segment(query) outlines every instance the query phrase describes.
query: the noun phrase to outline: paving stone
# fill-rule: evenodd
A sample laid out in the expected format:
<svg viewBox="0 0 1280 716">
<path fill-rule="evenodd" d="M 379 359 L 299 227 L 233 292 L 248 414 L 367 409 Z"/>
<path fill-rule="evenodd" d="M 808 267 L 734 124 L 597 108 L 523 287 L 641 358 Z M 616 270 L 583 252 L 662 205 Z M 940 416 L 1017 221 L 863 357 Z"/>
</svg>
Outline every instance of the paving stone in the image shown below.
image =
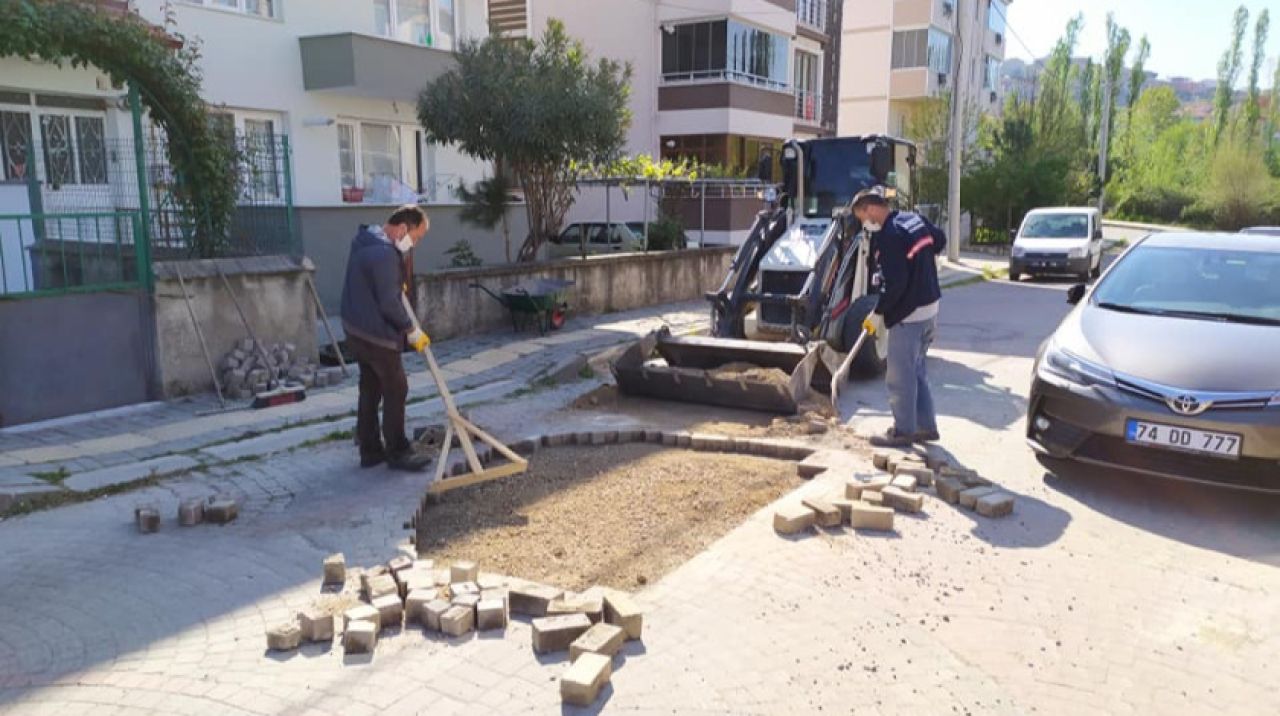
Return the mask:
<svg viewBox="0 0 1280 716">
<path fill-rule="evenodd" d="M 439 590 L 435 583 L 434 569 L 415 566 L 400 572 L 397 580 L 399 584 L 401 595 L 407 599 L 408 595 L 415 591 L 429 591 L 435 595 Z"/>
<path fill-rule="evenodd" d="M 644 433 L 645 442 L 652 444 L 661 444 L 662 442 L 663 435 L 662 431 L 656 430 L 645 430 Z"/>
<path fill-rule="evenodd" d="M 626 640 L 626 632 L 620 626 L 601 622 L 594 625 L 570 644 L 570 661 L 576 661 L 582 653 L 593 653 L 613 657 L 621 648 Z"/>
<path fill-rule="evenodd" d="M 362 579 L 362 591 L 364 595 L 370 602 L 384 596 L 393 595 L 398 599 L 399 591 L 399 586 L 389 574 L 377 574 L 373 575 L 363 574 Z"/>
<path fill-rule="evenodd" d="M 908 492 L 912 492 L 916 489 L 917 481 L 914 476 L 905 474 L 899 474 L 891 481 L 890 486 Z"/>
<path fill-rule="evenodd" d="M 537 584 L 529 584 L 510 588 L 508 595 L 510 613 L 538 617 L 546 616 L 548 607 L 551 601 L 561 596 L 563 591 L 554 587 Z"/>
<path fill-rule="evenodd" d="M 421 616 L 421 622 L 424 627 L 431 631 L 441 631 L 441 624 L 440 620 L 442 615 L 454 606 L 451 602 L 438 598 L 429 602 L 423 609 Z"/>
<path fill-rule="evenodd" d="M 974 509 L 978 499 L 988 495 L 999 491 L 998 488 L 990 486 L 981 486 L 964 489 L 959 496 L 959 502 L 962 507 Z"/>
<path fill-rule="evenodd" d="M 204 511 L 205 521 L 215 524 L 226 524 L 238 518 L 238 504 L 234 499 L 225 497 L 213 497 L 206 505 Z"/>
<path fill-rule="evenodd" d="M 298 613 L 297 617 L 302 639 L 309 642 L 315 642 L 332 641 L 335 632 L 334 625 L 335 621 L 334 616 L 323 609 L 316 607 L 311 607 Z"/>
<path fill-rule="evenodd" d="M 371 606 L 380 613 L 380 624 L 382 628 L 402 626 L 404 619 L 404 606 L 397 592 L 372 599 Z"/>
<path fill-rule="evenodd" d="M 878 469 L 883 470 L 887 470 L 890 457 L 890 452 L 883 450 L 878 450 L 873 453 L 873 465 Z"/>
<path fill-rule="evenodd" d="M 570 614 L 585 614 L 594 623 L 600 623 L 603 618 L 603 599 L 599 597 L 586 597 L 579 595 L 571 595 L 567 594 L 550 602 L 547 609 L 547 616 L 556 616 Z"/>
<path fill-rule="evenodd" d="M 690 448 L 692 445 L 692 439 L 691 434 L 682 431 L 676 433 L 676 443 L 677 447 L 686 448 Z"/>
<path fill-rule="evenodd" d="M 802 505 L 813 511 L 815 524 L 822 527 L 834 527 L 841 525 L 841 513 L 836 507 L 822 498 L 814 497 L 809 497 L 802 500 Z"/>
<path fill-rule="evenodd" d="M 160 514 L 158 508 L 149 505 L 147 506 L 141 506 L 135 509 L 135 520 L 138 531 L 144 534 L 154 533 L 158 531 L 160 526 Z"/>
<path fill-rule="evenodd" d="M 802 504 L 791 503 L 781 506 L 775 511 L 773 523 L 774 530 L 781 534 L 795 534 L 811 528 L 816 523 L 816 516 L 813 510 Z"/>
<path fill-rule="evenodd" d="M 541 654 L 567 650 L 572 642 L 592 627 L 590 619 L 583 613 L 535 618 L 532 623 L 532 647 L 535 652 Z"/>
<path fill-rule="evenodd" d="M 63 480 L 62 485 L 66 488 L 76 492 L 85 492 L 134 482 L 158 475 L 166 475 L 191 469 L 200 465 L 199 461 L 187 455 L 170 455 L 136 462 L 132 462 L 76 474 Z"/>
<path fill-rule="evenodd" d="M 881 492 L 885 505 L 899 511 L 910 513 L 917 513 L 922 510 L 924 495 L 917 493 L 912 493 L 892 485 Z"/>
<path fill-rule="evenodd" d="M 414 623 L 421 623 L 423 618 L 423 610 L 427 605 L 438 598 L 438 591 L 434 588 L 428 589 L 416 589 L 409 592 L 405 600 L 405 608 L 404 620 L 406 625 Z"/>
<path fill-rule="evenodd" d="M 643 624 L 643 613 L 629 594 L 611 590 L 604 594 L 605 622 L 622 627 L 626 633 L 628 640 L 641 640 Z"/>
<path fill-rule="evenodd" d="M 602 688 L 609 682 L 612 671 L 612 658 L 598 654 L 586 653 L 575 660 L 562 676 L 560 684 L 562 701 L 567 704 L 578 706 L 591 706 L 596 700 Z"/>
<path fill-rule="evenodd" d="M 866 484 L 859 480 L 854 479 L 846 482 L 844 494 L 845 499 L 852 500 L 856 500 L 860 499 L 862 492 L 866 488 Z"/>
<path fill-rule="evenodd" d="M 957 504 L 959 501 L 960 493 L 966 488 L 964 484 L 955 477 L 938 477 L 934 484 L 936 495 L 944 501 L 950 504 Z"/>
<path fill-rule="evenodd" d="M 487 573 L 481 573 L 475 582 L 481 592 L 492 589 L 506 588 L 507 584 L 507 580 L 501 576 Z"/>
<path fill-rule="evenodd" d="M 200 499 L 183 500 L 179 505 L 178 514 L 178 521 L 181 526 L 194 526 L 203 522 L 204 516 L 204 502 Z"/>
<path fill-rule="evenodd" d="M 388 568 L 393 577 L 398 579 L 398 574 L 403 571 L 409 569 L 413 566 L 413 560 L 403 554 L 394 558 L 388 562 Z"/>
<path fill-rule="evenodd" d="M 895 473 L 895 480 L 901 478 L 911 478 L 915 480 L 916 486 L 923 487 L 931 486 L 934 480 L 935 476 L 933 471 L 925 467 L 917 465 L 907 465 L 899 464 Z"/>
<path fill-rule="evenodd" d="M 879 491 L 867 490 L 864 489 L 860 497 L 860 501 L 868 504 L 880 506 L 884 504 L 883 492 Z"/>
<path fill-rule="evenodd" d="M 508 619 L 506 602 L 502 599 L 479 600 L 476 606 L 476 627 L 479 632 L 506 628 Z"/>
<path fill-rule="evenodd" d="M 467 607 L 454 605 L 440 615 L 441 631 L 450 637 L 461 637 L 472 631 L 475 626 L 475 609 Z"/>
<path fill-rule="evenodd" d="M 840 514 L 842 524 L 849 524 L 852 505 L 858 500 L 834 496 L 827 500 L 832 506 L 836 507 Z"/>
<path fill-rule="evenodd" d="M 862 484 L 862 488 L 864 492 L 869 491 L 878 492 L 891 484 L 893 477 L 889 475 L 876 475 L 866 480 Z"/>
<path fill-rule="evenodd" d="M 451 600 L 452 604 L 469 608 L 474 610 L 481 599 L 480 593 L 468 593 L 454 596 Z"/>
<path fill-rule="evenodd" d="M 1014 496 L 1008 492 L 998 491 L 979 497 L 974 504 L 978 513 L 984 516 L 993 518 L 1007 516 L 1013 512 L 1014 504 Z"/>
<path fill-rule="evenodd" d="M 375 624 L 379 629 L 381 625 L 381 614 L 379 610 L 368 604 L 360 604 L 345 611 L 343 615 L 343 624 L 344 632 L 349 631 L 352 625 L 357 622 L 366 621 Z"/>
<path fill-rule="evenodd" d="M 661 442 L 664 446 L 671 447 L 676 447 L 678 444 L 678 436 L 673 432 L 662 432 Z"/>
<path fill-rule="evenodd" d="M 450 566 L 451 583 L 474 582 L 478 579 L 479 569 L 475 562 L 467 561 L 459 561 Z"/>
<path fill-rule="evenodd" d="M 343 641 L 343 646 L 346 653 L 371 653 L 377 645 L 378 627 L 374 622 L 362 621 L 353 622 L 344 630 Z"/>
<path fill-rule="evenodd" d="M 889 508 L 862 502 L 853 504 L 851 511 L 851 526 L 855 529 L 862 529 L 884 531 L 893 531 L 894 511 Z"/>
<path fill-rule="evenodd" d="M 449 584 L 449 597 L 454 598 L 466 595 L 478 595 L 481 591 L 479 585 L 473 581 L 460 581 Z"/>
<path fill-rule="evenodd" d="M 346 572 L 345 557 L 341 552 L 327 556 L 323 562 L 323 584 L 330 585 L 340 585 L 345 584 L 346 578 Z"/>
<path fill-rule="evenodd" d="M 297 649 L 301 641 L 302 633 L 298 623 L 287 623 L 268 630 L 267 635 L 267 649 L 275 651 L 288 651 Z"/>
</svg>

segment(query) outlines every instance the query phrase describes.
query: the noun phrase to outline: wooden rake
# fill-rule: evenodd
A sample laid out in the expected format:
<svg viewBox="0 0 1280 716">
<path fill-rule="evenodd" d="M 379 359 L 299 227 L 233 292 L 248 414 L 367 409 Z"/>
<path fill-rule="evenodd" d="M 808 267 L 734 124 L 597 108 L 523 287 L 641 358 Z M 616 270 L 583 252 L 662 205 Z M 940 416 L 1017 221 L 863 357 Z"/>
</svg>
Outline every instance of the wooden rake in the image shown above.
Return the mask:
<svg viewBox="0 0 1280 716">
<path fill-rule="evenodd" d="M 428 496 L 437 496 L 447 491 L 527 472 L 528 461 L 488 433 L 472 423 L 460 414 L 430 347 L 426 346 L 422 352 L 445 408 L 447 419 L 445 432 L 437 461 L 434 478 L 427 492 Z M 445 479 L 444 474 L 455 435 L 460 445 L 470 472 Z M 482 441 L 507 459 L 507 463 L 489 467 L 483 465 L 473 443 L 474 438 Z M 415 327 L 421 330 L 420 324 L 405 295 L 401 294 L 402 302 Z"/>
</svg>

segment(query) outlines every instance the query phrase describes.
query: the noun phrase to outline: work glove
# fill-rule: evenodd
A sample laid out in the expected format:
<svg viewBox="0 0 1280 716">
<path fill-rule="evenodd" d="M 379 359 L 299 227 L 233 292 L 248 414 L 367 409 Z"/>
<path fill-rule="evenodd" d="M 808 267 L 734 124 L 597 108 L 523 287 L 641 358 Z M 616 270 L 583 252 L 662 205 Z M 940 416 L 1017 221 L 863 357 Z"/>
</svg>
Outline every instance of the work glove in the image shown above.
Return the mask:
<svg viewBox="0 0 1280 716">
<path fill-rule="evenodd" d="M 874 336 L 886 330 L 883 316 L 875 313 L 870 313 L 864 320 L 862 325 L 863 329 L 869 335 Z"/>
<path fill-rule="evenodd" d="M 415 351 L 420 353 L 424 351 L 431 343 L 430 339 L 426 333 L 420 329 L 415 329 L 408 335 L 408 343 Z"/>
</svg>

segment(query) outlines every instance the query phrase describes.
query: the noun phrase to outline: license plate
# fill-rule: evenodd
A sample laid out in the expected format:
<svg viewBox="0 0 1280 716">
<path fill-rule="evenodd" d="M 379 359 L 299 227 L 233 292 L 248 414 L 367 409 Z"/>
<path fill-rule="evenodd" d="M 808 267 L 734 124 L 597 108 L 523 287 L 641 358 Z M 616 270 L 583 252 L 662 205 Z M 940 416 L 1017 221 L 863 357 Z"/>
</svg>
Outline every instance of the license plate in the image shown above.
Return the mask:
<svg viewBox="0 0 1280 716">
<path fill-rule="evenodd" d="M 1135 420 L 1127 420 L 1126 439 L 1130 443 L 1229 458 L 1239 458 L 1243 441 L 1240 436 L 1235 434 L 1214 432 Z"/>
</svg>

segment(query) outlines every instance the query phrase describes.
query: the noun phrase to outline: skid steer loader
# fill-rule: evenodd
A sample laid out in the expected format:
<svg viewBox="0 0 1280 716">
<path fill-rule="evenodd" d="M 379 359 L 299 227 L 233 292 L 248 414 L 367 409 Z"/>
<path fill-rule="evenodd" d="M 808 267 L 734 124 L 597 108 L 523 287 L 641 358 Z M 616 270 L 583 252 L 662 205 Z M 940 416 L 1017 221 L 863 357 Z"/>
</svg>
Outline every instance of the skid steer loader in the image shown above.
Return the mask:
<svg viewBox="0 0 1280 716">
<path fill-rule="evenodd" d="M 705 294 L 710 304 L 709 335 L 673 336 L 664 328 L 633 344 L 610 365 L 622 393 L 789 414 L 795 414 L 810 392 L 810 386 L 826 387 L 859 336 L 863 319 L 876 307 L 877 290 L 868 240 L 848 207 L 857 192 L 872 187 L 883 187 L 887 199 L 905 209 L 914 195 L 915 146 L 890 136 L 871 135 L 787 141 L 782 154 L 783 182 L 777 203 L 759 212 L 750 233 L 738 251 L 719 290 Z M 865 377 L 880 374 L 885 368 L 888 340 L 882 335 L 864 342 L 853 361 L 850 374 Z M 768 379 L 778 373 L 748 368 L 783 370 L 787 380 Z"/>
</svg>

